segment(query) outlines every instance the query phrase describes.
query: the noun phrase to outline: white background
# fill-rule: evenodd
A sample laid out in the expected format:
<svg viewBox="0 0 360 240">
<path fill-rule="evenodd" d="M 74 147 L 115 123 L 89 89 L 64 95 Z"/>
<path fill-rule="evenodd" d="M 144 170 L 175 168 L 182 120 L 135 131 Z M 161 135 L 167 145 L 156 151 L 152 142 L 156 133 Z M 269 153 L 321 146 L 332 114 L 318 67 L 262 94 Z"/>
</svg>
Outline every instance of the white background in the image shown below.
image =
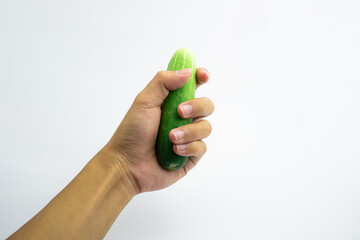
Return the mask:
<svg viewBox="0 0 360 240">
<path fill-rule="evenodd" d="M 106 239 L 340 239 L 360 239 L 360 109 L 360 2 L 355 0 L 255 1 L 124 1 L 64 0 L 60 1 L 2 0 L 0 6 L 0 240 L 10 235 L 48 203 L 81 169 L 108 140 L 122 119 L 137 93 L 149 82 L 158 70 L 165 70 L 175 49 L 185 46 L 191 48 L 197 58 L 198 66 L 206 67 L 211 73 L 211 81 L 197 92 L 197 96 L 208 96 L 215 102 L 216 110 L 211 118 L 214 133 L 207 139 L 208 151 L 195 169 L 179 182 L 164 190 L 136 196 L 123 211 L 107 235 Z"/>
</svg>

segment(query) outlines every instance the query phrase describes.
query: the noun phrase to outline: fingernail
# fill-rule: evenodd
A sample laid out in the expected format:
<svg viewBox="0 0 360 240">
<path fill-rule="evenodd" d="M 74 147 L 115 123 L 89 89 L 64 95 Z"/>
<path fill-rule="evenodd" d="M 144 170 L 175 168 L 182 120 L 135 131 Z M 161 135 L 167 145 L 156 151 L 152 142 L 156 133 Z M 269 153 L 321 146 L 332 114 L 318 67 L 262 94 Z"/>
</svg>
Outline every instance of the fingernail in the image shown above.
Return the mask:
<svg viewBox="0 0 360 240">
<path fill-rule="evenodd" d="M 178 151 L 182 151 L 186 150 L 186 145 L 184 144 L 180 144 L 182 145 L 177 145 L 177 147 Z"/>
<path fill-rule="evenodd" d="M 176 74 L 180 75 L 184 75 L 187 74 L 193 70 L 190 68 L 186 68 L 188 69 L 184 69 L 176 71 Z"/>
<path fill-rule="evenodd" d="M 183 105 L 181 105 L 180 108 L 181 111 L 184 116 L 187 116 L 191 114 L 192 113 L 192 109 L 193 109 L 191 105 L 187 104 Z"/>
<path fill-rule="evenodd" d="M 208 77 L 210 76 L 209 71 L 206 69 L 201 67 L 200 69 L 206 73 Z"/>
<path fill-rule="evenodd" d="M 184 138 L 185 134 L 184 131 L 179 130 L 175 130 L 174 132 L 173 130 L 174 137 L 175 135 L 175 140 L 178 141 Z"/>
<path fill-rule="evenodd" d="M 208 77 L 209 78 L 210 78 L 210 74 L 208 70 L 204 68 L 203 67 L 204 73 L 205 71 Z"/>
</svg>

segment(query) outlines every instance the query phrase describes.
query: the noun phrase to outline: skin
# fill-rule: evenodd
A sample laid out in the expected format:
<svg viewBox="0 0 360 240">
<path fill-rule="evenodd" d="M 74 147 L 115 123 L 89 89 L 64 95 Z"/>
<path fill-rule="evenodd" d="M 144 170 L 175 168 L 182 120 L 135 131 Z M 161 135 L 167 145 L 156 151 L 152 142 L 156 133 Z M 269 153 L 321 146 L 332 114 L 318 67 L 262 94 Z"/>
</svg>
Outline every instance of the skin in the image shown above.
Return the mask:
<svg viewBox="0 0 360 240">
<path fill-rule="evenodd" d="M 160 107 L 170 90 L 174 90 L 184 85 L 191 75 L 191 68 L 187 71 L 160 71 L 137 96 L 128 112 L 110 140 L 87 164 L 82 170 L 69 184 L 36 215 L 7 239 L 102 239 L 106 234 L 115 220 L 122 210 L 134 196 L 143 192 L 159 190 L 171 185 L 183 177 L 195 166 L 206 151 L 206 144 L 201 140 L 211 134 L 211 124 L 202 118 L 210 115 L 214 110 L 214 106 L 211 100 L 207 98 L 200 98 L 181 103 L 178 107 L 178 113 L 183 118 L 194 118 L 194 122 L 171 131 L 169 137 L 174 144 L 173 149 L 178 155 L 190 157 L 183 169 L 172 171 L 162 169 L 157 161 L 155 150 L 155 146 L 161 113 Z M 210 80 L 207 69 L 197 68 L 197 88 Z"/>
</svg>

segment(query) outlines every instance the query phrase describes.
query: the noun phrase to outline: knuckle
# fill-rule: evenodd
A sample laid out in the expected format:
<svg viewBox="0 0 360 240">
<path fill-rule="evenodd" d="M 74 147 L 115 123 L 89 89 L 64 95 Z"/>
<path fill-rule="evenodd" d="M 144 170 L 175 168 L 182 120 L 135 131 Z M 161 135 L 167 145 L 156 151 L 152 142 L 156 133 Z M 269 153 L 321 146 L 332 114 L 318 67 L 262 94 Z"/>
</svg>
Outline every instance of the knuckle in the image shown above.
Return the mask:
<svg viewBox="0 0 360 240">
<path fill-rule="evenodd" d="M 135 102 L 137 102 L 141 103 L 143 101 L 144 97 L 144 90 L 140 91 L 142 92 L 139 92 L 135 98 Z"/>
<path fill-rule="evenodd" d="M 207 151 L 207 147 L 206 143 L 202 141 L 203 145 L 203 153 L 204 155 Z"/>
<path fill-rule="evenodd" d="M 202 101 L 203 100 L 209 103 L 210 102 L 211 102 L 210 98 L 206 97 L 202 97 Z"/>
<path fill-rule="evenodd" d="M 163 79 L 165 77 L 166 73 L 166 71 L 158 71 L 155 76 L 156 79 Z"/>
<path fill-rule="evenodd" d="M 193 105 L 194 107 L 194 113 L 199 115 L 206 115 L 206 116 L 211 114 L 215 111 L 214 110 L 215 107 L 213 102 L 210 98 L 204 97 L 198 99 L 194 99 Z"/>
<path fill-rule="evenodd" d="M 210 113 L 214 113 L 213 112 L 215 108 L 215 106 L 213 102 L 210 98 L 206 98 L 207 103 L 208 107 L 209 109 L 210 107 Z"/>
<path fill-rule="evenodd" d="M 211 133 L 212 129 L 212 127 L 211 123 L 207 120 L 203 120 L 201 121 L 204 126 L 204 127 L 207 131 Z"/>
<path fill-rule="evenodd" d="M 208 130 L 209 132 L 209 136 L 211 134 L 212 130 L 212 126 L 210 122 L 208 122 L 209 126 Z"/>
<path fill-rule="evenodd" d="M 140 106 L 147 106 L 152 104 L 153 100 L 152 96 L 149 94 L 148 94 L 146 90 L 142 90 L 136 97 L 134 102 Z"/>
</svg>

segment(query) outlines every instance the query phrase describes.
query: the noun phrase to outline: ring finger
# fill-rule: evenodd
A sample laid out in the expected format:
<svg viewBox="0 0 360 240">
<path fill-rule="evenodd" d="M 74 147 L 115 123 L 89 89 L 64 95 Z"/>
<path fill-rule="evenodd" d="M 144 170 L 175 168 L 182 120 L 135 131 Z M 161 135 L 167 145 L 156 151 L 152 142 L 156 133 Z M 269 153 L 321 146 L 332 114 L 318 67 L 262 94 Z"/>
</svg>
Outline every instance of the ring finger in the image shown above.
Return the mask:
<svg viewBox="0 0 360 240">
<path fill-rule="evenodd" d="M 173 145 L 173 149 L 175 153 L 181 156 L 188 156 L 196 160 L 200 159 L 205 153 L 207 149 L 206 145 L 203 141 L 199 140 L 200 141 L 194 141 L 190 143 L 184 144 L 175 144 Z"/>
</svg>

